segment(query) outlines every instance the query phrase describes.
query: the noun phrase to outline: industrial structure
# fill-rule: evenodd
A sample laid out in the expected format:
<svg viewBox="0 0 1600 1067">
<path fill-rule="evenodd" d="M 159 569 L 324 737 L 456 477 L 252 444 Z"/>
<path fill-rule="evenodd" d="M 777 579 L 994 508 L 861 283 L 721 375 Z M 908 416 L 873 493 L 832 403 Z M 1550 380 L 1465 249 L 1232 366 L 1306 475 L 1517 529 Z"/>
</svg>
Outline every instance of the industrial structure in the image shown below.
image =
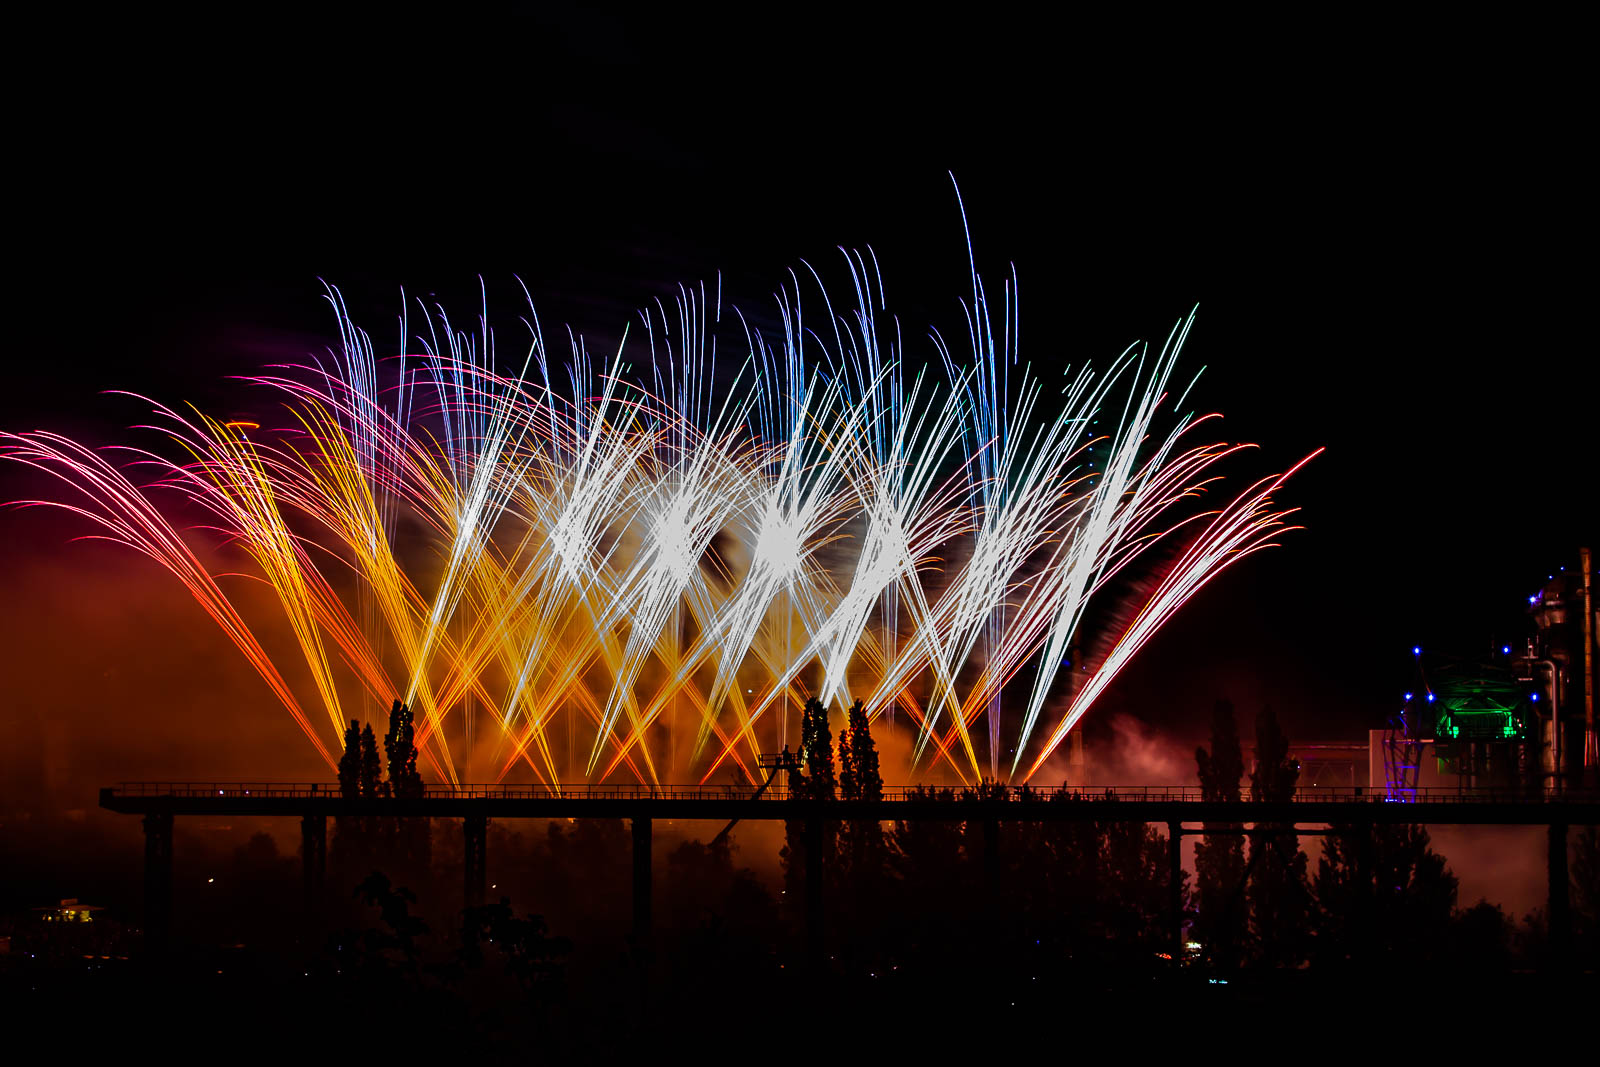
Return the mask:
<svg viewBox="0 0 1600 1067">
<path fill-rule="evenodd" d="M 1496 638 L 1483 656 L 1459 656 L 1413 646 L 1413 679 L 1385 731 L 1374 731 L 1373 783 L 1381 781 L 1390 800 L 1414 800 L 1420 787 L 1453 784 L 1466 789 L 1490 787 L 1559 794 L 1600 784 L 1600 741 L 1595 727 L 1596 634 L 1600 627 L 1593 595 L 1593 557 L 1589 548 L 1580 548 L 1573 566 L 1560 565 L 1527 598 L 1527 624 L 1519 635 Z"/>
</svg>

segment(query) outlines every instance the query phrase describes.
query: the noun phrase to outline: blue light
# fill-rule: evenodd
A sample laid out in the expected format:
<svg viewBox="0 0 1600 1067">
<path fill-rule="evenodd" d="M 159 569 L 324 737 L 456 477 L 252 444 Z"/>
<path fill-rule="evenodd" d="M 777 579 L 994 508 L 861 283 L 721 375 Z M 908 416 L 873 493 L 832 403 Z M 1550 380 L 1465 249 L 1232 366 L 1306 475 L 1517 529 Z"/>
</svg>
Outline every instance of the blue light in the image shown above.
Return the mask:
<svg viewBox="0 0 1600 1067">
<path fill-rule="evenodd" d="M 1529 596 L 1528 601 L 1531 604 L 1529 605 L 1538 603 L 1539 595 L 1537 594 Z"/>
<path fill-rule="evenodd" d="M 1435 701 L 1437 695 L 1430 691 L 1427 695 L 1427 702 L 1431 703 Z"/>
<path fill-rule="evenodd" d="M 1502 647 L 1502 654 L 1509 655 L 1511 652 L 1511 648 L 1508 644 Z"/>
<path fill-rule="evenodd" d="M 1404 700 L 1409 702 L 1413 699 L 1414 695 L 1413 693 L 1408 691 L 1409 692 L 1404 693 Z"/>
<path fill-rule="evenodd" d="M 1414 646 L 1412 650 L 1414 655 L 1420 655 L 1421 651 L 1420 646 Z"/>
<path fill-rule="evenodd" d="M 1530 695 L 1530 700 L 1533 702 L 1538 702 L 1539 698 L 1539 693 L 1535 692 Z"/>
</svg>

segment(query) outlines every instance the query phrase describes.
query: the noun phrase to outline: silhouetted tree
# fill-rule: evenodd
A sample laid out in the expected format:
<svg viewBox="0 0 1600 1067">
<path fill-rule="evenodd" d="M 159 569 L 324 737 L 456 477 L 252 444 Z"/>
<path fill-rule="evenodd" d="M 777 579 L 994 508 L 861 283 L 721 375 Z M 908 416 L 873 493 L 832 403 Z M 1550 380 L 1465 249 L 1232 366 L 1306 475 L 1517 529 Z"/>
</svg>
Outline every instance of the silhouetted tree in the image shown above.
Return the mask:
<svg viewBox="0 0 1600 1067">
<path fill-rule="evenodd" d="M 1589 826 L 1575 834 L 1570 861 L 1572 919 L 1574 938 L 1573 956 L 1580 965 L 1591 968 L 1600 963 L 1600 828 Z"/>
<path fill-rule="evenodd" d="M 819 699 L 813 698 L 806 703 L 802 727 L 802 757 L 805 767 L 807 798 L 819 800 L 831 800 L 836 798 L 836 778 L 832 737 L 826 706 Z"/>
<path fill-rule="evenodd" d="M 360 736 L 360 754 L 358 780 L 359 795 L 364 798 L 373 798 L 381 795 L 382 773 L 374 734 L 370 723 L 362 729 Z"/>
<path fill-rule="evenodd" d="M 407 705 L 395 700 L 390 711 L 389 724 L 384 740 L 388 777 L 393 795 L 397 797 L 420 797 L 423 792 L 423 783 L 417 768 L 417 750 L 415 745 L 413 714 Z"/>
<path fill-rule="evenodd" d="M 418 752 L 415 743 L 413 714 L 408 706 L 395 700 L 390 711 L 389 726 L 384 739 L 384 748 L 387 761 L 389 794 L 397 798 L 421 798 L 424 794 L 424 785 L 417 767 Z M 425 871 L 431 861 L 431 836 L 429 820 L 422 818 L 408 818 L 401 821 L 394 836 L 398 860 L 410 871 Z"/>
<path fill-rule="evenodd" d="M 359 723 L 355 720 L 351 720 L 344 733 L 344 749 L 338 764 L 338 778 L 341 794 L 348 799 L 360 795 L 360 734 Z"/>
<path fill-rule="evenodd" d="M 962 966 L 963 954 L 974 948 L 975 939 L 967 928 L 974 911 L 969 904 L 979 890 L 977 867 L 963 855 L 964 834 L 959 820 L 927 820 L 893 821 L 888 836 L 889 863 L 899 897 L 916 904 L 912 907 L 891 910 L 883 914 L 880 935 L 890 940 L 890 950 L 903 959 L 928 966 Z M 923 787 L 910 791 L 912 800 L 954 802 L 954 790 Z"/>
<path fill-rule="evenodd" d="M 860 799 L 874 801 L 883 799 L 883 783 L 880 770 L 878 753 L 871 735 L 869 718 L 861 701 L 856 701 L 850 709 L 849 724 L 849 743 L 858 784 Z"/>
<path fill-rule="evenodd" d="M 366 842 L 363 833 L 363 822 L 358 816 L 335 815 L 335 833 L 329 860 L 338 874 L 351 876 L 366 863 Z M 360 796 L 361 758 L 360 722 L 351 719 L 344 734 L 344 749 L 339 761 L 337 770 L 340 793 L 343 798 L 354 799 Z"/>
<path fill-rule="evenodd" d="M 848 723 L 840 735 L 839 752 L 839 772 L 837 785 L 839 795 L 843 800 L 860 799 L 860 785 L 856 770 L 855 753 L 850 743 L 853 721 Z"/>
<path fill-rule="evenodd" d="M 571 953 L 571 942 L 564 937 L 550 935 L 544 917 L 532 914 L 520 919 L 514 915 L 509 897 L 502 897 L 497 903 L 464 908 L 460 959 L 465 967 L 481 967 L 491 951 L 502 960 L 505 971 L 528 992 L 548 995 L 560 981 L 562 970 L 557 958 Z M 485 944 L 493 945 L 493 950 L 485 950 Z"/>
<path fill-rule="evenodd" d="M 769 963 L 778 945 L 780 930 L 777 908 L 770 894 L 751 869 L 734 867 L 732 836 L 721 836 L 708 845 L 696 840 L 682 842 L 667 856 L 667 875 L 663 886 L 661 915 L 669 966 L 694 987 L 723 982 L 729 973 L 751 973 Z"/>
<path fill-rule="evenodd" d="M 841 824 L 833 882 L 842 913 L 832 923 L 846 931 L 844 941 L 859 958 L 867 948 L 876 948 L 877 938 L 864 935 L 869 925 L 876 922 L 886 899 L 886 848 L 883 824 L 875 820 L 854 820 Z M 862 701 L 855 701 L 849 710 L 847 723 L 839 739 L 840 766 L 839 793 L 843 800 L 881 801 L 883 788 L 876 748 L 871 735 L 869 719 Z M 871 961 L 857 958 L 856 962 L 864 966 Z"/>
<path fill-rule="evenodd" d="M 795 799 L 829 801 L 836 798 L 836 778 L 832 740 L 826 707 L 820 700 L 813 698 L 807 701 L 802 713 L 800 759 L 802 770 L 791 776 L 791 794 Z M 786 894 L 791 897 L 790 906 L 797 909 L 802 903 L 805 874 L 804 838 L 805 828 L 803 820 L 788 819 L 785 826 L 786 842 L 780 854 L 784 869 Z M 824 824 L 822 848 L 825 865 L 836 853 L 837 834 L 834 825 Z"/>
<path fill-rule="evenodd" d="M 1307 925 L 1311 908 L 1306 858 L 1291 825 L 1262 825 L 1251 839 L 1249 864 L 1251 872 L 1248 894 L 1251 928 L 1260 962 L 1273 967 L 1295 967 L 1305 959 Z M 1266 707 L 1256 718 L 1256 768 L 1251 774 L 1251 794 L 1254 801 L 1285 802 L 1293 799 L 1300 768 L 1297 760 L 1289 758 L 1289 743 L 1271 709 Z"/>
<path fill-rule="evenodd" d="M 355 897 L 364 904 L 378 909 L 381 921 L 386 928 L 348 929 L 334 935 L 330 944 L 341 971 L 350 971 L 369 980 L 390 981 L 398 979 L 410 984 L 418 983 L 423 976 L 418 938 L 428 932 L 427 924 L 410 911 L 417 898 L 408 888 L 394 886 L 386 875 L 374 870 L 356 887 Z"/>
<path fill-rule="evenodd" d="M 1501 907 L 1482 899 L 1477 904 L 1455 913 L 1448 965 L 1459 971 L 1475 971 L 1487 973 L 1505 973 L 1512 967 L 1513 924 Z"/>
<path fill-rule="evenodd" d="M 1334 827 L 1325 837 L 1314 885 L 1316 900 L 1315 958 L 1321 967 L 1345 964 L 1376 965 L 1389 958 L 1403 958 L 1413 965 L 1442 959 L 1450 942 L 1458 882 L 1447 868 L 1444 858 L 1432 850 L 1426 829 L 1416 825 L 1354 825 Z"/>
<path fill-rule="evenodd" d="M 1207 833 L 1196 845 L 1197 914 L 1194 928 L 1208 959 L 1224 967 L 1235 967 L 1240 961 L 1247 930 L 1244 885 L 1246 867 L 1243 836 L 1238 833 Z M 1214 802 L 1237 802 L 1244 769 L 1233 704 L 1223 699 L 1214 706 L 1211 729 L 1211 749 L 1196 747 L 1197 768 L 1203 800 Z M 1241 823 L 1206 823 L 1207 831 L 1242 830 Z"/>
<path fill-rule="evenodd" d="M 1055 966 L 1067 959 L 1085 960 L 1104 953 L 1108 947 L 1100 921 L 1100 902 L 1108 892 L 1101 855 L 1104 842 L 1101 826 L 1092 822 L 1065 821 L 1023 822 L 1008 824 L 1002 856 L 1006 857 L 1013 887 L 1004 904 L 1018 917 L 1022 942 L 1042 965 Z M 1022 803 L 1062 805 L 1086 803 L 1080 795 L 1060 790 L 1044 795 L 1024 791 Z"/>
<path fill-rule="evenodd" d="M 1167 837 L 1150 824 L 1122 821 L 1105 823 L 1100 828 L 1103 841 L 1100 863 L 1104 869 L 1097 908 L 1107 944 L 1114 950 L 1113 964 L 1146 966 L 1159 953 L 1166 953 L 1171 947 L 1170 894 Z M 1180 872 L 1179 905 L 1187 897 L 1187 872 Z"/>
</svg>

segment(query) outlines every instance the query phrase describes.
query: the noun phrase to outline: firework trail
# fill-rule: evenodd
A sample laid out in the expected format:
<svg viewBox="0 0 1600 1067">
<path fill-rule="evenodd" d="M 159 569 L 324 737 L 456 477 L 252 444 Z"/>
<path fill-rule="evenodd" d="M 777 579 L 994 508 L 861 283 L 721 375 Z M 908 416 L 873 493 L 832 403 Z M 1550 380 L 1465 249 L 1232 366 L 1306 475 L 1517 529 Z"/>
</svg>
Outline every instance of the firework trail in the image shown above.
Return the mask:
<svg viewBox="0 0 1600 1067">
<path fill-rule="evenodd" d="M 567 358 L 553 361 L 529 299 L 526 345 L 501 374 L 486 299 L 474 332 L 455 329 L 442 308 L 417 306 L 424 329 L 415 335 L 403 293 L 399 352 L 384 360 L 329 285 L 339 342 L 326 359 L 268 368 L 244 381 L 282 404 L 283 425 L 268 429 L 151 404 L 165 448 L 95 450 L 48 431 L 0 434 L 0 456 L 47 473 L 70 490 L 58 498 L 18 502 L 63 509 L 171 572 L 237 646 L 326 761 L 351 711 L 400 699 L 420 705 L 418 744 L 434 777 L 454 785 L 474 757 L 545 782 L 710 774 L 789 742 L 790 710 L 814 694 L 840 710 L 860 698 L 872 716 L 904 716 L 915 730 L 911 774 L 1030 779 L 1141 647 L 1201 587 L 1290 528 L 1272 498 L 1299 465 L 1209 509 L 1223 461 L 1248 446 L 1192 440 L 1217 417 L 1182 413 L 1190 382 L 1171 400 L 1191 314 L 1155 352 L 1136 345 L 1100 368 L 1086 363 L 1051 380 L 1020 359 L 1017 283 L 1008 277 L 996 309 L 974 267 L 962 348 L 929 334 L 930 362 L 912 362 L 871 253 L 844 253 L 854 304 L 841 314 L 809 266 L 775 294 L 781 327 L 770 337 L 703 286 L 649 309 L 603 366 L 569 330 Z M 1092 598 L 1157 544 L 1175 544 L 1177 561 L 1150 576 L 1106 655 L 1056 715 L 1045 712 Z M 224 588 L 244 578 L 268 585 L 303 665 L 275 664 Z M 628 376 L 629 347 L 648 351 L 648 374 Z"/>
</svg>

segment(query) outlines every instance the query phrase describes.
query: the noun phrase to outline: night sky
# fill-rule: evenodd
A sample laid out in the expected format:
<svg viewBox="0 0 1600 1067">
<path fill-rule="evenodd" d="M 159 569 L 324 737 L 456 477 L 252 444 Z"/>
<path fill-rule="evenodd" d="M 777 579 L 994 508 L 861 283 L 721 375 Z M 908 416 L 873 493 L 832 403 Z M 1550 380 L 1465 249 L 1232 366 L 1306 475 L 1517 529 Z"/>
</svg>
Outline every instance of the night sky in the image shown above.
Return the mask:
<svg viewBox="0 0 1600 1067">
<path fill-rule="evenodd" d="M 1595 355 L 1577 313 L 1587 302 L 1587 221 L 1571 218 L 1574 114 L 1561 87 L 1512 69 L 1487 75 L 1448 40 L 1411 28 L 1322 40 L 1309 30 L 1260 55 L 1173 53 L 1074 27 L 927 28 L 719 25 L 716 30 L 572 18 L 306 45 L 261 39 L 235 47 L 39 41 L 39 79 L 10 132 L 20 290 L 9 307 L 9 386 L 0 393 L 0 426 L 123 440 L 139 406 L 96 394 L 112 386 L 226 413 L 242 394 L 221 380 L 285 353 L 315 353 L 336 340 L 318 278 L 338 284 L 381 347 L 393 337 L 400 288 L 473 316 L 480 274 L 502 330 L 523 310 L 514 275 L 530 288 L 550 336 L 565 322 L 608 352 L 636 307 L 703 278 L 761 321 L 786 268 L 806 259 L 843 295 L 841 247 L 873 248 L 914 357 L 932 357 L 925 327 L 960 333 L 967 253 L 949 171 L 960 181 L 980 268 L 995 287 L 1014 263 L 1022 291 L 1023 357 L 1040 367 L 1112 357 L 1136 339 L 1156 343 L 1196 303 L 1201 310 L 1182 368 L 1206 368 L 1195 398 L 1225 415 L 1223 435 L 1263 446 L 1227 468 L 1234 487 L 1327 448 L 1282 494 L 1308 528 L 1230 572 L 1189 605 L 1108 692 L 1096 716 L 1130 713 L 1186 744 L 1198 738 L 1213 699 L 1230 695 L 1246 712 L 1270 702 L 1302 740 L 1361 738 L 1393 707 L 1413 643 L 1475 651 L 1516 623 L 1520 599 L 1594 534 Z M 101 573 L 107 549 L 63 545 L 63 526 L 5 513 L 3 578 L 30 634 L 7 673 L 33 670 L 37 648 L 80 640 L 68 614 L 43 608 L 53 567 Z M 117 618 L 146 619 L 106 588 L 95 640 L 114 641 Z M 0 496 L 18 496 L 16 473 L 0 470 Z M 210 625 L 196 610 L 174 643 Z M 276 716 L 286 746 L 301 740 L 286 716 Z M 141 731 L 164 745 L 159 715 Z"/>
</svg>

